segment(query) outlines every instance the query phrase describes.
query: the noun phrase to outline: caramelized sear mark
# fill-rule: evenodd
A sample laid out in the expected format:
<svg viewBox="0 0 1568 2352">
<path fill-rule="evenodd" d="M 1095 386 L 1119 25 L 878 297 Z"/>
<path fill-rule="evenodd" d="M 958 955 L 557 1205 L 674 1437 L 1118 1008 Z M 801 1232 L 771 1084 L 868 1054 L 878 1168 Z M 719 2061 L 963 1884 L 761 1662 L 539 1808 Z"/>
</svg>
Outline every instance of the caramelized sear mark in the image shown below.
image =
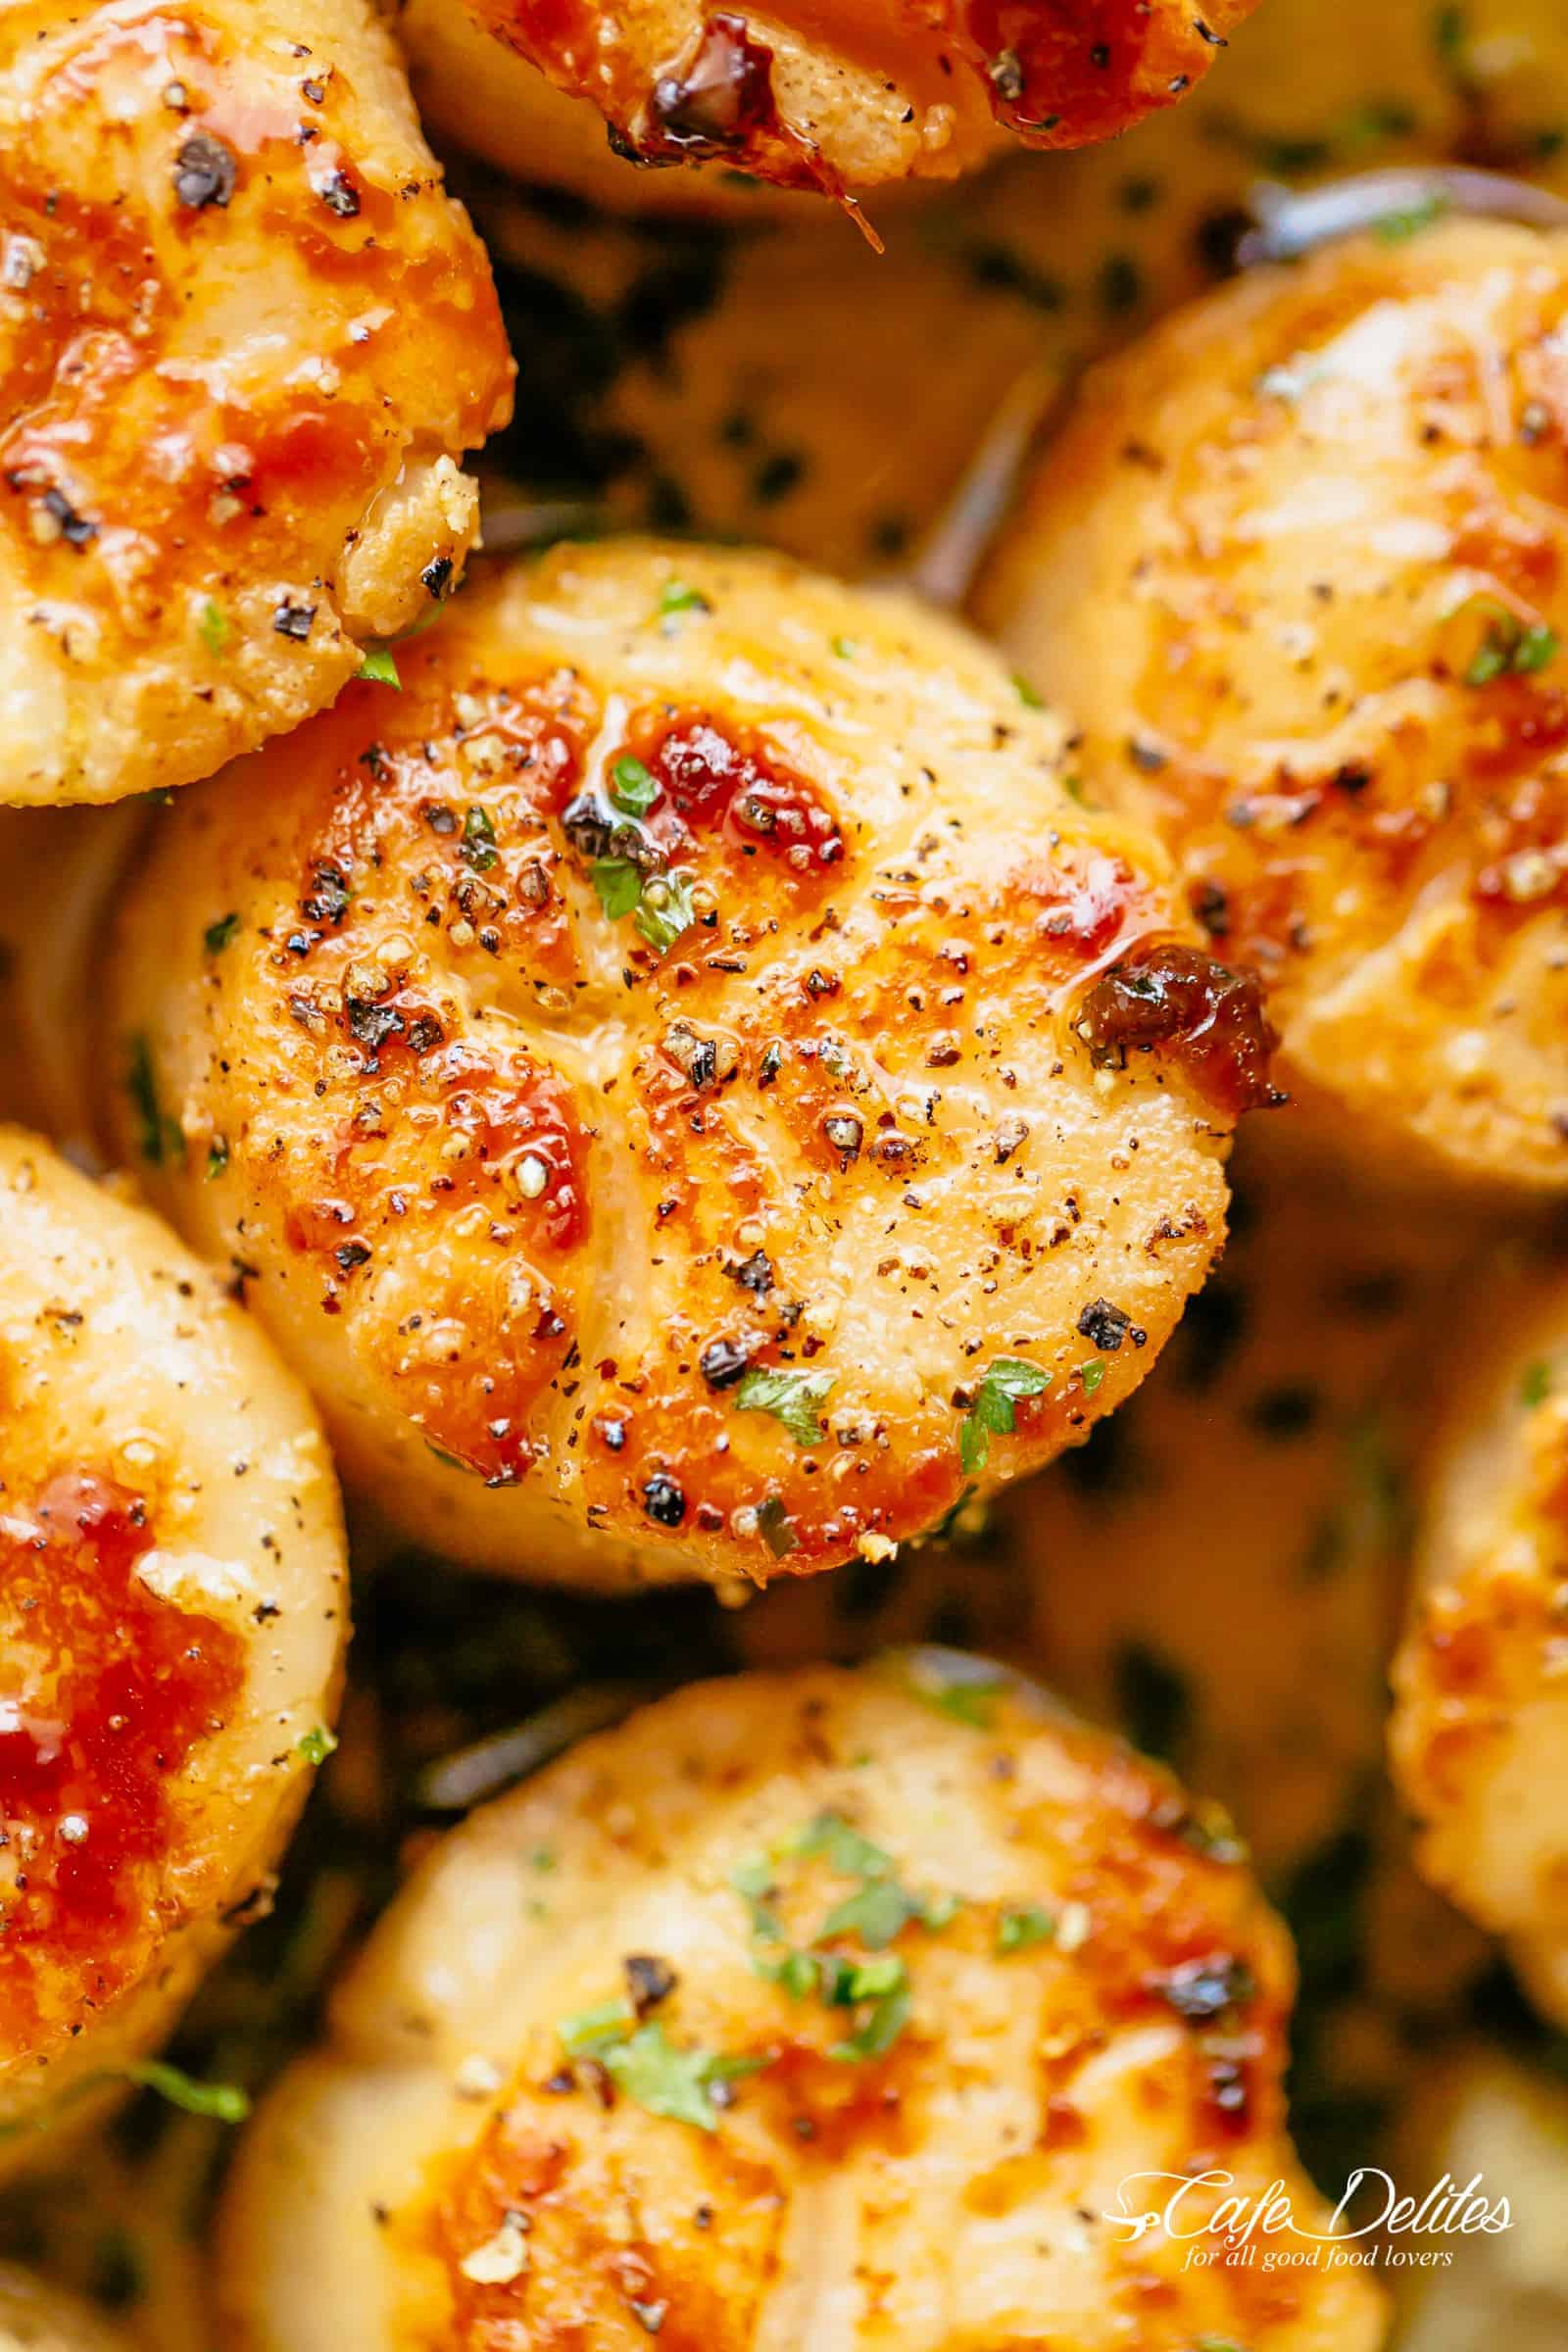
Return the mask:
<svg viewBox="0 0 1568 2352">
<path fill-rule="evenodd" d="M 752 2342 L 777 2269 L 787 2201 L 776 2169 L 682 2126 L 656 2127 L 676 2135 L 665 2160 L 687 2187 L 678 2211 L 646 2233 L 638 2226 L 643 2179 L 634 2141 L 625 2160 L 573 2113 L 576 2101 L 518 2085 L 474 2150 L 452 2170 L 444 2196 L 411 2214 L 404 2225 L 416 2246 L 434 2255 L 448 2278 L 454 2326 L 451 2341 L 467 2352 L 513 2352 L 524 2342 L 539 2352 L 582 2352 L 659 2340 L 662 2352 L 740 2352 Z M 613 2106 L 614 2090 L 602 2081 L 600 2094 Z"/>
<path fill-rule="evenodd" d="M 1032 145 L 1074 146 L 1112 137 L 1154 106 L 1173 102 L 1205 72 L 1224 40 L 1208 20 L 1231 22 L 1243 11 L 1223 4 L 1206 11 L 1152 5 L 1150 0 L 1080 0 L 1080 5 L 1042 4 L 1042 0 L 963 0 L 961 14 L 968 39 L 985 62 L 997 119 Z"/>
<path fill-rule="evenodd" d="M 1097 1065 L 1122 1067 L 1130 1051 L 1160 1052 L 1176 1060 L 1207 1102 L 1230 1114 L 1273 1105 L 1283 1099 L 1270 1080 L 1270 1059 L 1280 1040 L 1267 1015 L 1262 986 L 1254 974 L 1234 971 L 1196 950 L 1173 942 L 1140 947 L 1111 966 L 1089 990 L 1079 1013 L 1079 1027 Z"/>
<path fill-rule="evenodd" d="M 154 1592 L 137 1572 L 156 1541 L 145 1499 L 85 1471 L 60 1476 L 27 1508 L 13 1504 L 0 1517 L 0 2011 L 9 2044 L 62 2028 L 84 2000 L 99 2006 L 131 1984 L 163 1929 L 176 1923 L 178 1871 L 186 1836 L 176 1782 L 201 1743 L 222 1728 L 244 1685 L 244 1648 L 237 1634 Z"/>
<path fill-rule="evenodd" d="M 656 738 L 641 735 L 641 757 L 662 793 L 651 813 L 651 831 L 675 850 L 710 832 L 734 853 L 746 858 L 768 857 L 801 876 L 841 863 L 846 850 L 838 818 L 814 786 L 791 772 L 783 760 L 758 738 L 727 734 L 706 716 L 689 713 Z"/>
</svg>

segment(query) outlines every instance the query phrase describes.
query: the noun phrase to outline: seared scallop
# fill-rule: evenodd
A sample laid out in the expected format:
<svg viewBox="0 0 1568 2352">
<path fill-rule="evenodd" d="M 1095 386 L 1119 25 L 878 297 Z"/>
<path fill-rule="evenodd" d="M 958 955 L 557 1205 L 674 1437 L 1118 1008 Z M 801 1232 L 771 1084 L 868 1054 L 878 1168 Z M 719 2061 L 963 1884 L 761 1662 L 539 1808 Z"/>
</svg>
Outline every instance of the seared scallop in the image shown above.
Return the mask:
<svg viewBox="0 0 1568 2352">
<path fill-rule="evenodd" d="M 403 1526 L 478 1564 L 590 1582 L 803 1573 L 892 1546 L 1081 1436 L 1150 1365 L 1222 1238 L 1226 1143 L 1237 1106 L 1265 1093 L 1268 1033 L 1255 993 L 1187 942 L 1159 853 L 1137 829 L 1076 804 L 1060 725 L 1028 706 L 984 647 L 905 602 L 858 596 L 779 559 L 638 544 L 569 549 L 494 576 L 400 656 L 402 690 L 359 685 L 302 734 L 168 809 L 127 897 L 114 979 L 121 1146 L 194 1243 L 229 1266 L 322 1402 L 348 1474 Z"/>
<path fill-rule="evenodd" d="M 598 107 L 616 156 L 646 168 L 706 164 L 787 187 L 819 189 L 835 195 L 909 178 L 951 178 L 994 149 L 1002 127 L 1034 147 L 1073 147 L 1108 137 L 1182 96 L 1203 74 L 1256 0 L 1216 0 L 1200 19 L 1183 0 L 935 0 L 915 11 L 887 0 L 868 4 L 713 11 L 689 0 L 658 0 L 655 6 L 540 6 L 540 0 L 411 0 L 399 22 L 422 85 L 437 87 L 444 126 L 529 177 L 553 177 L 553 143 L 536 135 L 551 119 L 524 103 L 510 131 L 488 75 L 462 69 L 475 23 L 568 95 Z"/>
<path fill-rule="evenodd" d="M 1568 1278 L 1560 1271 L 1549 1281 L 1531 1275 L 1505 1291 L 1494 1286 L 1468 1327 L 1493 1317 L 1498 1336 L 1477 1349 L 1435 1461 L 1427 1494 L 1411 1618 L 1396 1665 L 1392 1750 L 1396 1777 L 1420 1829 L 1419 1861 L 1433 1881 L 1489 1930 L 1504 1937 L 1538 2000 L 1552 2017 L 1568 2023 Z"/>
<path fill-rule="evenodd" d="M 1175 1782 L 978 1661 L 925 1652 L 861 1676 L 826 1669 L 694 1687 L 594 1740 L 442 1840 L 393 1906 L 337 1996 L 329 2042 L 287 2074 L 242 2147 L 220 2234 L 219 2274 L 234 2352 L 325 2352 L 351 2335 L 356 2347 L 637 2346 L 653 2333 L 680 2352 L 837 2351 L 1008 2352 L 1027 2343 L 1176 2352 L 1217 2338 L 1262 2352 L 1351 2351 L 1380 2341 L 1378 2298 L 1351 2273 L 1192 2266 L 1182 2230 L 1215 2208 L 1210 2167 L 1246 2194 L 1284 2180 L 1303 2230 L 1325 2226 L 1289 2147 L 1281 2081 L 1293 1979 L 1288 1942 L 1232 1843 L 1195 1816 Z M 1157 2222 L 1173 2187 L 1183 2191 L 1174 2229 Z"/>
<path fill-rule="evenodd" d="M 425 148 L 390 38 L 367 0 L 191 0 L 177 10 L 128 9 L 106 0 L 19 0 L 0 15 L 0 802 L 102 801 L 192 780 L 324 706 L 360 665 L 365 646 L 422 616 L 460 570 L 477 526 L 476 493 L 458 462 L 510 415 L 511 368 L 484 253 Z"/>
<path fill-rule="evenodd" d="M 0 2265 L 0 2352 L 125 2352 L 124 2340 L 99 2314 L 66 2294 L 11 2265 Z"/>
<path fill-rule="evenodd" d="M 271 1868 L 329 1739 L 346 1619 L 345 1566 L 336 1492 L 323 1439 L 308 1401 L 221 1284 L 152 1218 L 87 1182 L 27 1135 L 0 1129 L 0 2168 L 30 2159 L 47 2128 L 78 2118 L 87 2093 L 124 2079 L 168 2032 L 193 1983 L 243 1922 L 268 1907 Z"/>
<path fill-rule="evenodd" d="M 1407 220 L 1286 270 L 1257 271 L 1175 319 L 1088 380 L 1076 416 L 1051 450 L 981 593 L 982 613 L 1034 681 L 1084 724 L 1090 786 L 1162 830 L 1217 953 L 1262 972 L 1284 1039 L 1286 1077 L 1341 1141 L 1399 1162 L 1542 1188 L 1568 1188 L 1568 380 L 1561 358 L 1568 308 L 1568 237 L 1474 220 L 1426 227 Z"/>
<path fill-rule="evenodd" d="M 1395 2156 L 1399 2185 L 1419 2198 L 1443 2183 L 1461 2192 L 1459 2210 L 1469 2209 L 1469 2228 L 1456 2232 L 1452 2264 L 1413 2265 L 1398 2278 L 1396 2341 L 1401 2352 L 1470 2352 L 1489 2343 L 1506 2344 L 1510 2352 L 1558 2352 L 1568 2335 L 1568 2243 L 1561 2217 L 1564 2155 L 1568 2150 L 1568 2096 L 1558 2067 L 1542 2053 L 1532 2067 L 1496 2045 L 1467 2042 L 1424 2081 Z M 1374 2191 L 1374 2214 L 1390 2193 L 1379 2182 Z M 1480 2219 L 1484 2208 L 1493 2216 L 1490 2228 Z"/>
</svg>

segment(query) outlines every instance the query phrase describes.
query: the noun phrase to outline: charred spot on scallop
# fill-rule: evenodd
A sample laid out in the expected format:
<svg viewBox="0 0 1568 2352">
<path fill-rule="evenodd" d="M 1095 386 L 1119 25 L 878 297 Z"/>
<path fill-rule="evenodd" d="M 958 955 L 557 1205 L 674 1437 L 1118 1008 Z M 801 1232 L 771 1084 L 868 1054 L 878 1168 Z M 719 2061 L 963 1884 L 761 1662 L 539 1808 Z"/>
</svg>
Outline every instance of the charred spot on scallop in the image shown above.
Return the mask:
<svg viewBox="0 0 1568 2352">
<path fill-rule="evenodd" d="M 1231 1116 L 1283 1100 L 1270 1078 L 1270 1062 L 1280 1040 L 1266 1013 L 1263 990 L 1255 974 L 1234 971 L 1198 951 L 1172 942 L 1139 948 L 1103 972 L 1085 995 L 1078 1025 L 1098 1065 L 1125 1066 L 1129 1053 L 1156 1052 L 1182 1063 L 1206 1101 Z"/>
<path fill-rule="evenodd" d="M 710 834 L 744 857 L 768 857 L 802 877 L 840 863 L 846 851 L 842 825 L 820 789 L 790 771 L 785 760 L 755 736 L 722 729 L 706 716 L 688 716 L 649 738 L 634 726 L 628 741 L 645 747 L 643 757 L 662 797 L 653 804 L 653 832 L 672 835 L 676 846 Z"/>
</svg>

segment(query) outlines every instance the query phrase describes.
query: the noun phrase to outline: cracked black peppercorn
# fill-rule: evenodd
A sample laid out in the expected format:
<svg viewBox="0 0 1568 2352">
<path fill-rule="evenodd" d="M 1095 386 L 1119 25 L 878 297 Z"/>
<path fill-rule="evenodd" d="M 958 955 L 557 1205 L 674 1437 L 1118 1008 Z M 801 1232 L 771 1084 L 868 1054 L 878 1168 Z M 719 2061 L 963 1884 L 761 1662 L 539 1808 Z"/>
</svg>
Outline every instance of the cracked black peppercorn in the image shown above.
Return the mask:
<svg viewBox="0 0 1568 2352">
<path fill-rule="evenodd" d="M 562 825 L 568 844 L 579 856 L 589 859 L 596 859 L 607 855 L 610 849 L 613 825 L 610 814 L 592 793 L 582 793 L 573 798 L 563 812 Z"/>
<path fill-rule="evenodd" d="M 344 172 L 340 169 L 335 171 L 318 190 L 322 200 L 334 214 L 343 219 L 357 219 L 361 209 L 361 200 L 352 182 Z"/>
<path fill-rule="evenodd" d="M 649 1479 L 643 1489 L 643 1506 L 646 1516 L 656 1524 L 668 1529 L 678 1528 L 684 1521 L 687 1508 L 686 1496 L 680 1485 L 665 1474 L 658 1473 Z"/>
<path fill-rule="evenodd" d="M 636 1954 L 627 1956 L 622 1963 L 631 2003 L 639 2019 L 669 1997 L 679 1984 L 676 1972 L 667 1962 L 657 1956 Z"/>
<path fill-rule="evenodd" d="M 1147 1331 L 1135 1326 L 1126 1312 L 1104 1298 L 1099 1298 L 1087 1305 L 1079 1316 L 1077 1331 L 1102 1352 L 1114 1352 L 1120 1348 L 1125 1339 L 1130 1337 L 1135 1348 L 1142 1348 L 1147 1342 Z"/>
<path fill-rule="evenodd" d="M 730 1339 L 720 1339 L 709 1345 L 703 1351 L 699 1361 L 702 1374 L 709 1387 L 715 1390 L 723 1390 L 735 1385 L 744 1377 L 749 1366 L 749 1351 L 743 1343 Z"/>
<path fill-rule="evenodd" d="M 173 179 L 174 191 L 180 204 L 190 210 L 228 206 L 237 182 L 237 161 L 232 153 L 223 143 L 208 132 L 194 131 L 184 139 L 176 154 Z"/>
<path fill-rule="evenodd" d="M 771 1261 L 760 1249 L 743 1261 L 729 1264 L 725 1270 L 740 1287 L 758 1298 L 766 1297 L 774 1287 L 775 1275 Z"/>
<path fill-rule="evenodd" d="M 61 490 L 53 487 L 44 493 L 42 503 L 45 510 L 59 523 L 62 537 L 73 547 L 80 552 L 98 536 L 98 525 L 78 513 Z"/>
<path fill-rule="evenodd" d="M 1206 2023 L 1250 2000 L 1256 1987 L 1246 1963 L 1236 1959 L 1214 1959 L 1187 1963 L 1157 1980 L 1156 1990 L 1188 2023 Z"/>
</svg>

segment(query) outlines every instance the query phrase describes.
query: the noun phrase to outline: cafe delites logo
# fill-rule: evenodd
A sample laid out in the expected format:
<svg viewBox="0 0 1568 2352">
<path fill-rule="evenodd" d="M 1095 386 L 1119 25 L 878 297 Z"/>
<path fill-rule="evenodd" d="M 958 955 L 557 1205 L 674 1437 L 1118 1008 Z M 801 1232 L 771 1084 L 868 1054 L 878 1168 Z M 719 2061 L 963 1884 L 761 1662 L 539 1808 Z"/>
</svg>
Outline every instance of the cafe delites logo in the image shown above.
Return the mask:
<svg viewBox="0 0 1568 2352">
<path fill-rule="evenodd" d="M 1159 2230 L 1170 2243 L 1186 2246 L 1183 2270 L 1232 2266 L 1269 2272 L 1308 2269 L 1433 2269 L 1452 2267 L 1455 2255 L 1454 2239 L 1501 2234 L 1513 2225 L 1507 2197 L 1490 2195 L 1479 2172 L 1462 2183 L 1446 2173 L 1420 2196 L 1402 2193 L 1390 2174 L 1378 2167 L 1356 2167 L 1326 2228 L 1308 2229 L 1298 2222 L 1291 2189 L 1279 2179 L 1260 2189 L 1238 2190 L 1234 2175 L 1219 2169 L 1193 2175 L 1156 2171 L 1128 2174 L 1117 2186 L 1116 2207 L 1101 2217 L 1123 2233 L 1123 2242 L 1137 2242 Z"/>
</svg>

